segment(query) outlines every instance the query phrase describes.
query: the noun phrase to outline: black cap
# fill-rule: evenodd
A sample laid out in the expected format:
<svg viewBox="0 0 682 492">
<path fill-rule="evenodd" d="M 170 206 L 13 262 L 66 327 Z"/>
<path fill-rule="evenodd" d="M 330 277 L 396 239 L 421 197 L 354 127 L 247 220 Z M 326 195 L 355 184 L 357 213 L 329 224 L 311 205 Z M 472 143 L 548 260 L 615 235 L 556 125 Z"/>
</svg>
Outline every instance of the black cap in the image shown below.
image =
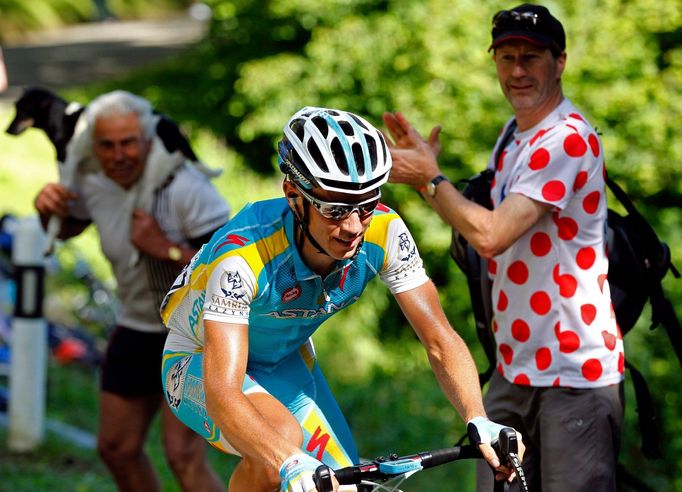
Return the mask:
<svg viewBox="0 0 682 492">
<path fill-rule="evenodd" d="M 561 52 L 565 51 L 565 32 L 560 21 L 553 17 L 547 8 L 543 6 L 530 4 L 522 4 L 510 10 L 499 11 L 493 18 L 492 41 L 488 51 L 496 48 L 501 44 L 509 40 L 518 39 L 530 42 L 539 46 Z"/>
</svg>

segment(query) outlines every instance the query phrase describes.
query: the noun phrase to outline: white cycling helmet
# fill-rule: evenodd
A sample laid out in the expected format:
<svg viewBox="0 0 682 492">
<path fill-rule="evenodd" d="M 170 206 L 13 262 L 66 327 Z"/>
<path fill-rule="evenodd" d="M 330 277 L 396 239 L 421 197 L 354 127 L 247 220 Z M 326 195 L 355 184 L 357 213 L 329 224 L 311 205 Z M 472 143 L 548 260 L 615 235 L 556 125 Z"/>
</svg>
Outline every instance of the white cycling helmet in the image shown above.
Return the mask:
<svg viewBox="0 0 682 492">
<path fill-rule="evenodd" d="M 339 110 L 313 107 L 305 107 L 293 115 L 283 130 L 284 136 L 278 147 L 280 169 L 298 184 L 308 189 L 316 187 L 331 191 L 353 194 L 362 194 L 378 188 L 387 181 L 392 162 L 384 137 L 380 132 L 364 119 L 351 113 Z"/>
</svg>

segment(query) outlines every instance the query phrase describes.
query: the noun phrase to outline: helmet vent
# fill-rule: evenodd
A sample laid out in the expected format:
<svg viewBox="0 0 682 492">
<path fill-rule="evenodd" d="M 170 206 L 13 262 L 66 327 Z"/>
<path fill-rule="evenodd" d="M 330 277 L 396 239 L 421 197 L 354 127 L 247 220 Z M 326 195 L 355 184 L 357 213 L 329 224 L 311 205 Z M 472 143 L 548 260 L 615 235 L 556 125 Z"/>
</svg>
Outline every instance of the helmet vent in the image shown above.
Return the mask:
<svg viewBox="0 0 682 492">
<path fill-rule="evenodd" d="M 329 172 L 327 165 L 321 153 L 314 140 L 309 139 L 307 145 L 308 151 L 315 163 L 319 168 L 325 172 Z"/>
<path fill-rule="evenodd" d="M 298 138 L 298 139 L 302 141 L 304 137 L 304 124 L 306 122 L 302 119 L 297 119 L 290 124 L 290 127 L 295 134 Z"/>
<path fill-rule="evenodd" d="M 328 133 L 328 126 L 327 122 L 321 117 L 317 116 L 312 119 L 313 124 L 317 127 L 322 135 L 322 136 L 326 138 Z"/>
<path fill-rule="evenodd" d="M 367 126 L 358 118 L 354 115 L 350 113 L 349 112 L 349 116 L 352 117 L 355 122 L 364 129 L 367 130 L 368 130 Z"/>
<path fill-rule="evenodd" d="M 377 168 L 377 152 L 376 143 L 375 139 L 368 137 L 366 141 L 367 142 L 368 150 L 370 161 L 370 167 L 373 172 Z"/>
<path fill-rule="evenodd" d="M 340 123 L 339 121 L 339 125 L 342 129 L 345 135 L 349 136 L 353 136 L 354 134 L 353 128 L 351 124 L 349 122 L 345 121 L 341 121 Z"/>
<path fill-rule="evenodd" d="M 386 162 L 388 156 L 387 155 L 388 153 L 387 149 L 386 144 L 383 138 L 380 138 L 380 139 L 382 150 L 383 155 L 382 162 Z M 373 166 L 377 165 L 375 164 L 377 163 L 373 162 Z"/>
<path fill-rule="evenodd" d="M 354 157 L 357 169 L 358 175 L 363 176 L 365 173 L 365 163 L 361 145 L 358 143 L 354 143 L 352 146 L 353 155 Z"/>
<path fill-rule="evenodd" d="M 349 169 L 342 146 L 338 138 L 334 138 L 331 143 L 330 146 L 332 154 L 341 173 L 347 176 L 350 174 Z"/>
</svg>

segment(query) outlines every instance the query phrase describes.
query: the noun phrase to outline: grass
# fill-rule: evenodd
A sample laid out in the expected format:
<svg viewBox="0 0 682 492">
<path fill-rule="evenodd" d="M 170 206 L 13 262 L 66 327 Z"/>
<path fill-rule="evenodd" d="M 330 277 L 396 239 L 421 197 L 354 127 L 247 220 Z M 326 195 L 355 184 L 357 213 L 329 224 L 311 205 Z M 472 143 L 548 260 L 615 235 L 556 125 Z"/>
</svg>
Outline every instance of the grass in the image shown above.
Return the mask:
<svg viewBox="0 0 682 492">
<path fill-rule="evenodd" d="M 46 432 L 44 441 L 35 451 L 27 453 L 14 453 L 7 448 L 6 429 L 0 429 L 0 438 L 0 492 L 34 492 L 39 491 L 62 492 L 115 492 L 116 488 L 107 470 L 94 450 L 82 448 L 51 432 Z M 91 433 L 96 433 L 98 409 L 97 402 L 97 374 L 93 369 L 72 365 L 59 365 L 51 360 L 48 372 L 48 383 L 46 417 L 78 428 Z M 161 443 L 160 418 L 155 418 L 145 448 L 161 478 L 163 491 L 173 492 L 179 489 L 165 460 Z M 216 472 L 227 481 L 236 459 L 222 454 L 208 446 L 209 459 Z"/>
</svg>

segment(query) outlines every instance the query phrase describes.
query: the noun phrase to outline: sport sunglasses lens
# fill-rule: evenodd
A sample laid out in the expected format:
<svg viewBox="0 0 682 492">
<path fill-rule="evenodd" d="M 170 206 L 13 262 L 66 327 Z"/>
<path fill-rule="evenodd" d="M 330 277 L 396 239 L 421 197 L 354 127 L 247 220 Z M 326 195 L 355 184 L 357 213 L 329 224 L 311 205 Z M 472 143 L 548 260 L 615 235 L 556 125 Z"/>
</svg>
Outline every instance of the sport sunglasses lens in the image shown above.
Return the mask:
<svg viewBox="0 0 682 492">
<path fill-rule="evenodd" d="M 324 217 L 334 220 L 343 220 L 347 218 L 357 209 L 360 218 L 363 219 L 372 214 L 378 205 L 380 199 L 376 198 L 369 202 L 358 205 L 348 205 L 336 204 L 322 203 L 316 200 L 315 206 Z"/>
<path fill-rule="evenodd" d="M 499 29 L 522 28 L 528 30 L 534 29 L 537 25 L 539 20 L 537 14 L 530 12 L 526 12 L 520 13 L 515 11 L 503 10 L 493 16 L 493 27 Z"/>
</svg>

